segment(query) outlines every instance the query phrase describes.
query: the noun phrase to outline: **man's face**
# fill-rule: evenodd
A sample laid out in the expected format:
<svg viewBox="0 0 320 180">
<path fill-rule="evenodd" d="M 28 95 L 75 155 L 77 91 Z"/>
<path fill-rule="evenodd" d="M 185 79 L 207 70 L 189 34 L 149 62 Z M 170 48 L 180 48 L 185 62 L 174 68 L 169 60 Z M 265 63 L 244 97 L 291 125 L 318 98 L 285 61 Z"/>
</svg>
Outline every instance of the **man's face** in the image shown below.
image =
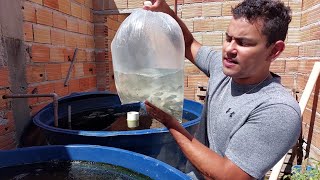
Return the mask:
<svg viewBox="0 0 320 180">
<path fill-rule="evenodd" d="M 227 75 L 233 78 L 237 83 L 244 84 L 253 84 L 258 83 L 262 79 L 269 73 L 269 69 L 271 61 L 271 57 L 270 56 L 273 45 L 266 47 L 267 37 L 261 33 L 262 23 L 259 21 L 254 22 L 256 23 L 251 24 L 244 18 L 235 19 L 233 18 L 230 23 L 226 33 L 226 37 L 223 44 L 223 72 Z"/>
</svg>

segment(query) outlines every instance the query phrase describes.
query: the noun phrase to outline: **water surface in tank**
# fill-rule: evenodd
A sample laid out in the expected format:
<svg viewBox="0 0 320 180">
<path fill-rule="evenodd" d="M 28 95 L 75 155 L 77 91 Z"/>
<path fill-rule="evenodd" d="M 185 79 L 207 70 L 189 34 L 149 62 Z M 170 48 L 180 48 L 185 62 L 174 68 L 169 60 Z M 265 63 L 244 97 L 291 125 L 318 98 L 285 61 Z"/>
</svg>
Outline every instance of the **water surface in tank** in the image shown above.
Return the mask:
<svg viewBox="0 0 320 180">
<path fill-rule="evenodd" d="M 116 180 L 150 180 L 151 178 L 139 173 L 130 170 L 122 167 L 108 164 L 104 163 L 91 162 L 85 161 L 59 161 L 54 161 L 44 162 L 40 163 L 28 164 L 16 166 L 0 168 L 0 179 L 5 180 L 75 180 L 86 180 L 90 179 L 107 180 L 113 179 Z"/>
<path fill-rule="evenodd" d="M 95 131 L 124 131 L 133 130 L 127 127 L 126 112 L 118 113 L 114 113 L 112 109 L 100 108 L 95 110 L 85 111 L 71 115 L 71 124 L 69 118 L 70 117 L 64 117 L 59 120 L 59 128 L 68 129 L 78 130 Z M 156 128 L 160 128 L 165 127 L 161 123 L 153 119 L 149 116 L 139 116 L 139 127 L 135 128 L 134 130 L 138 130 Z M 189 112 L 184 111 L 185 115 L 192 120 L 197 118 L 197 116 Z M 183 123 L 189 120 L 183 119 Z"/>
</svg>

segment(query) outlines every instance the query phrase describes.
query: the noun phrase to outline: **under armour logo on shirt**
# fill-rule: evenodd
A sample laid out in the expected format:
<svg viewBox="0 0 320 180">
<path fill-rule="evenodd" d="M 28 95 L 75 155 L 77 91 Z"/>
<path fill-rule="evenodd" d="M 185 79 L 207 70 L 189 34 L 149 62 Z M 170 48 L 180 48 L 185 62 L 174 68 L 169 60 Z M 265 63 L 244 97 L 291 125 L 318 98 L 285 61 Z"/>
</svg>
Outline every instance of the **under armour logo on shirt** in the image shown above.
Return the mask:
<svg viewBox="0 0 320 180">
<path fill-rule="evenodd" d="M 227 108 L 229 109 L 226 111 L 227 114 L 228 112 L 229 114 L 230 111 L 229 118 L 230 117 L 232 117 L 235 113 L 236 112 L 230 112 L 231 111 L 231 108 Z"/>
</svg>

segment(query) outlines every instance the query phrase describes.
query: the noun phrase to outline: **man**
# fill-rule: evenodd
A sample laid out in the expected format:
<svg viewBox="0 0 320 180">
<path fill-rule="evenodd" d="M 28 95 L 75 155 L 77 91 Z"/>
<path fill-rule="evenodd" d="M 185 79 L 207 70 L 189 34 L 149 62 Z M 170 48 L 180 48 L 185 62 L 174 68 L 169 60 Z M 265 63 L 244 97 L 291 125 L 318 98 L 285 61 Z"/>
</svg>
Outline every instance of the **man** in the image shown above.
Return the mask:
<svg viewBox="0 0 320 180">
<path fill-rule="evenodd" d="M 202 119 L 195 137 L 191 135 L 171 116 L 165 113 L 146 100 L 146 105 L 148 113 L 167 127 L 188 159 L 195 169 L 190 169 L 190 175 L 194 175 L 198 178 L 242 180 L 249 179 L 262 179 L 267 171 L 271 169 L 296 142 L 301 131 L 300 111 L 298 103 L 280 83 L 280 77 L 269 71 L 271 63 L 281 54 L 285 47 L 285 39 L 291 18 L 290 13 L 290 8 L 285 6 L 282 2 L 274 0 L 246 0 L 232 9 L 233 17 L 226 32 L 222 52 L 211 48 L 202 46 L 194 38 L 182 21 L 177 17 L 164 0 L 155 0 L 152 5 L 143 9 L 164 12 L 172 16 L 179 24 L 184 34 L 186 51 L 186 57 L 209 77 L 208 88 Z"/>
</svg>

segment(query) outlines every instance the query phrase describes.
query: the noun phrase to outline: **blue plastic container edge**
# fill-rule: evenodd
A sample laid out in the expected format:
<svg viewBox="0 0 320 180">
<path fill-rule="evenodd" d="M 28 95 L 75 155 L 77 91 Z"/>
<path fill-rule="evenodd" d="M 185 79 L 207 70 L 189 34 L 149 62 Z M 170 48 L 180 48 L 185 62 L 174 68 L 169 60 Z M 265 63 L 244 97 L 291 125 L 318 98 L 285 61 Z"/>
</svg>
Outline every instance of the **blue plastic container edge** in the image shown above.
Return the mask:
<svg viewBox="0 0 320 180">
<path fill-rule="evenodd" d="M 124 135 L 140 135 L 158 133 L 168 132 L 168 128 L 157 128 L 141 130 L 123 131 L 93 131 L 73 130 L 57 128 L 53 126 L 50 126 L 40 121 L 39 115 L 45 111 L 53 104 L 50 104 L 48 105 L 42 109 L 34 116 L 33 121 L 36 125 L 48 131 L 59 133 L 64 133 L 76 135 L 87 136 L 93 136 L 106 137 Z M 201 118 L 201 110 L 202 106 L 200 103 L 186 99 L 184 101 L 184 109 L 198 116 L 199 117 L 195 119 L 182 124 L 183 127 L 185 128 L 193 125 L 198 124 Z M 191 104 L 193 104 L 193 109 L 185 107 Z M 74 96 L 81 96 L 80 92 L 79 94 L 75 94 Z M 52 125 L 53 123 L 53 118 L 52 116 L 50 120 L 52 121 Z M 90 95 L 96 93 L 85 93 Z M 71 97 L 71 96 L 67 98 L 64 99 L 67 99 Z"/>
<path fill-rule="evenodd" d="M 191 178 L 182 172 L 171 166 L 161 161 L 148 156 L 133 152 L 121 149 L 110 147 L 95 145 L 54 145 L 50 146 L 42 146 L 23 148 L 7 151 L 0 151 L 0 168 L 19 165 L 44 162 L 52 160 L 77 160 L 97 162 L 110 164 L 123 167 L 145 175 L 153 179 L 183 179 L 190 180 Z"/>
</svg>

